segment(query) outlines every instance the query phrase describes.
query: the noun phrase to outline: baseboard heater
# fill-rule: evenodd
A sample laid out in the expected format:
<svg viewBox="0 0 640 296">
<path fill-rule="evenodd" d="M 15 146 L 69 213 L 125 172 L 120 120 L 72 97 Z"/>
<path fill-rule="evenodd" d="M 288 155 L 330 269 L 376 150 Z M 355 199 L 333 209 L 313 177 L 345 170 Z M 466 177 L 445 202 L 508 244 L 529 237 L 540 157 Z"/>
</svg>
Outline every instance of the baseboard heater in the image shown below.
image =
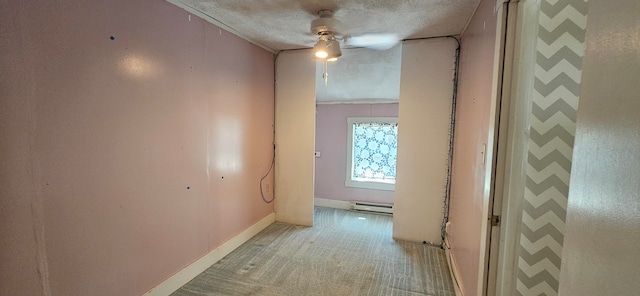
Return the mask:
<svg viewBox="0 0 640 296">
<path fill-rule="evenodd" d="M 388 214 L 392 215 L 393 213 L 393 205 L 385 204 L 372 203 L 368 202 L 364 202 L 352 201 L 351 204 L 351 210 L 356 211 L 368 212 L 373 213 L 384 214 Z"/>
</svg>

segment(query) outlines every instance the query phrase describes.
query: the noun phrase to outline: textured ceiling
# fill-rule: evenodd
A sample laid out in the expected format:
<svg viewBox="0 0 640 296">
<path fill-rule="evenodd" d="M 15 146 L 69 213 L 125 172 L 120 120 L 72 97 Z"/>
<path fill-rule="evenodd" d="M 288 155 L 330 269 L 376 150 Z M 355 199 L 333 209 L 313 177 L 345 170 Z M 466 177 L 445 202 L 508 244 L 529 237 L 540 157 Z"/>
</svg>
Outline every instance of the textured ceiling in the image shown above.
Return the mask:
<svg viewBox="0 0 640 296">
<path fill-rule="evenodd" d="M 282 0 L 166 0 L 176 5 L 205 16 L 211 21 L 258 45 L 274 51 L 312 47 L 317 39 L 310 32 L 310 24 L 320 10 L 329 9 L 334 11 L 334 17 L 342 22 L 342 33 L 355 36 L 368 33 L 395 33 L 402 39 L 421 38 L 452 35 L 459 35 L 474 12 L 479 0 Z M 362 100 L 392 100 L 398 98 L 401 49 L 397 46 L 388 51 L 375 52 L 369 49 L 343 49 L 344 56 L 334 64 L 329 64 L 329 88 L 319 86 L 317 93 L 319 101 Z"/>
<path fill-rule="evenodd" d="M 362 48 L 343 49 L 343 56 L 336 62 L 328 62 L 328 84 L 325 86 L 322 76 L 322 65 L 317 66 L 316 98 L 318 102 L 339 102 L 343 101 L 356 102 L 385 102 L 397 100 L 399 95 L 402 46 L 398 45 L 388 50 L 384 51 Z"/>
<path fill-rule="evenodd" d="M 409 0 L 405 1 L 393 0 L 178 0 L 184 4 L 207 15 L 253 41 L 274 50 L 294 49 L 313 46 L 316 39 L 310 32 L 310 22 L 317 17 L 317 12 L 323 9 L 334 10 L 334 17 L 342 21 L 344 33 L 355 35 L 367 33 L 397 33 L 401 39 L 453 35 L 460 34 L 477 5 L 478 0 Z"/>
</svg>

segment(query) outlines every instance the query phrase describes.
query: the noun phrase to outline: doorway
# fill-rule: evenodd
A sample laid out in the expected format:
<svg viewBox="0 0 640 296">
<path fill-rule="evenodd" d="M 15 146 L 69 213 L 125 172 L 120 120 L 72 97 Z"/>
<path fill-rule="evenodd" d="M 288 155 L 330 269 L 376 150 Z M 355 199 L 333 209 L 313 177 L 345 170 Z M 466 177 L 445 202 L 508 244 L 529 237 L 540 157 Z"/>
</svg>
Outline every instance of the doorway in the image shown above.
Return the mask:
<svg viewBox="0 0 640 296">
<path fill-rule="evenodd" d="M 315 182 L 314 187 L 314 200 L 316 206 L 344 209 L 352 209 L 389 214 L 393 212 L 397 146 L 397 125 L 402 46 L 399 44 L 389 50 L 377 50 L 362 48 L 349 48 L 343 50 L 343 55 L 337 62 L 327 62 L 326 68 L 321 61 L 317 63 L 316 82 Z"/>
</svg>

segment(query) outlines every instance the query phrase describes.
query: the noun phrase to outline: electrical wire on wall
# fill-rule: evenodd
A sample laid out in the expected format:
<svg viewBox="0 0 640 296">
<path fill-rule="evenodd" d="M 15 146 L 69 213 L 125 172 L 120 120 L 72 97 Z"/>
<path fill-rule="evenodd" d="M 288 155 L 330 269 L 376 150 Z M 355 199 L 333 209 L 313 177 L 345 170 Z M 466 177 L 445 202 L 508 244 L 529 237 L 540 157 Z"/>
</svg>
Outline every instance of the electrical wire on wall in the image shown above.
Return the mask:
<svg viewBox="0 0 640 296">
<path fill-rule="evenodd" d="M 271 172 L 274 168 L 275 164 L 276 149 L 275 138 L 275 100 L 276 96 L 277 78 L 277 61 L 279 54 L 283 51 L 279 51 L 275 54 L 274 61 L 274 90 L 273 94 L 274 102 L 274 109 L 273 140 L 272 139 L 273 145 L 273 149 L 272 160 L 269 168 L 265 175 L 261 178 L 259 182 L 260 192 L 262 200 L 266 203 L 272 203 L 275 199 L 275 193 L 273 185 L 271 189 L 272 194 L 272 198 L 268 200 L 264 194 L 263 186 L 263 182 L 266 178 Z"/>
<path fill-rule="evenodd" d="M 453 161 L 454 137 L 455 128 L 456 106 L 458 86 L 458 77 L 460 54 L 460 40 L 457 38 L 449 35 L 448 38 L 452 38 L 457 42 L 457 46 L 455 54 L 455 61 L 453 81 L 452 109 L 449 133 L 449 147 L 447 165 L 447 171 L 445 187 L 445 191 L 443 205 L 443 220 L 441 226 L 441 233 L 442 245 L 445 246 L 446 229 L 446 225 L 449 219 L 449 210 L 451 195 L 451 177 Z"/>
<path fill-rule="evenodd" d="M 266 199 L 264 195 L 263 186 L 263 182 L 264 180 L 271 172 L 272 171 L 275 164 L 275 145 L 274 145 L 272 161 L 270 166 L 268 170 L 262 178 L 261 178 L 259 183 L 260 187 L 260 192 L 262 200 L 266 203 L 270 203 L 274 201 L 275 199 L 275 195 L 273 192 L 273 195 L 271 199 L 269 200 Z"/>
</svg>

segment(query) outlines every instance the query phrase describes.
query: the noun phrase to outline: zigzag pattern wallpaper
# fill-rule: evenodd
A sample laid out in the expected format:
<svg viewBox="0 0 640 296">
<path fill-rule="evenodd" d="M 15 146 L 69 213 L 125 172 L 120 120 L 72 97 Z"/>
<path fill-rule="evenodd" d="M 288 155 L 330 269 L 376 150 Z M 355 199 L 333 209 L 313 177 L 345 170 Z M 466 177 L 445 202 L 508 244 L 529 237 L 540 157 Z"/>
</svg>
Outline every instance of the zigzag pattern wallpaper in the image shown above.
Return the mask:
<svg viewBox="0 0 640 296">
<path fill-rule="evenodd" d="M 576 112 L 578 107 L 582 57 L 583 57 L 587 14 L 587 0 L 540 0 L 540 7 L 535 76 L 527 166 L 527 175 L 522 220 L 522 231 L 520 239 L 520 256 L 518 262 L 517 295 L 527 296 L 532 295 L 557 295 L 558 291 L 561 259 L 574 138 L 576 127 Z"/>
</svg>

